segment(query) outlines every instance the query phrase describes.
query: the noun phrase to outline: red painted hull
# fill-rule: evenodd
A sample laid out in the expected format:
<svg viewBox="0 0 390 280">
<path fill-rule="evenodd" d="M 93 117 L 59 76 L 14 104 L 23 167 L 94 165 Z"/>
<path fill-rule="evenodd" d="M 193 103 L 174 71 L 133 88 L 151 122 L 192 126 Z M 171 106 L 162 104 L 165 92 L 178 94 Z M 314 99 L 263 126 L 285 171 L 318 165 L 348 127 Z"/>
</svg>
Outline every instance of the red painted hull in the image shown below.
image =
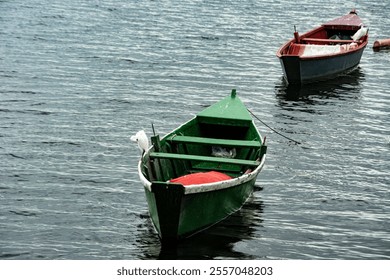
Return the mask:
<svg viewBox="0 0 390 280">
<path fill-rule="evenodd" d="M 367 30 L 361 28 L 363 24 L 359 17 L 353 12 L 347 15 L 328 22 L 300 36 L 295 33 L 295 38 L 287 42 L 278 50 L 277 55 L 280 61 L 286 81 L 290 84 L 300 84 L 333 78 L 340 74 L 354 69 L 359 63 L 363 52 L 368 42 L 368 35 L 364 32 Z M 355 34 L 360 33 L 365 34 L 358 38 Z"/>
</svg>

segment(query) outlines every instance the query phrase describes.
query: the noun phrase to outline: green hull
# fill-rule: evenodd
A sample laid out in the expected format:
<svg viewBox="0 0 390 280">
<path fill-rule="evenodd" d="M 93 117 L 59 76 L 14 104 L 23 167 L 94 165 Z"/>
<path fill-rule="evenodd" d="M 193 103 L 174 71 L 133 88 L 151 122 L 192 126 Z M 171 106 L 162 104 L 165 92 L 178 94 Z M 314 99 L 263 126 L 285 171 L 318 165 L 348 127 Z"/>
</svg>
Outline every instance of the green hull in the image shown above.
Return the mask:
<svg viewBox="0 0 390 280">
<path fill-rule="evenodd" d="M 160 237 L 163 242 L 174 242 L 200 231 L 224 219 L 241 208 L 252 192 L 258 174 L 264 165 L 266 150 L 264 142 L 253 122 L 247 109 L 233 91 L 232 95 L 209 107 L 201 112 L 194 118 L 165 136 L 160 140 L 158 136 L 152 137 L 152 147 L 144 153 L 138 168 L 140 177 L 145 189 L 150 215 L 154 225 Z M 215 171 L 226 174 L 232 178 L 222 181 L 184 186 L 176 183 L 170 183 L 169 180 L 185 175 L 207 171 Z M 222 155 L 215 153 L 215 147 L 229 153 Z"/>
<path fill-rule="evenodd" d="M 170 243 L 188 237 L 213 225 L 224 219 L 241 208 L 253 191 L 254 185 L 256 178 L 236 186 L 224 189 L 198 193 L 192 194 L 185 194 L 185 187 L 177 184 L 152 184 L 152 191 L 145 188 L 145 191 L 152 221 L 161 239 L 165 242 Z"/>
</svg>

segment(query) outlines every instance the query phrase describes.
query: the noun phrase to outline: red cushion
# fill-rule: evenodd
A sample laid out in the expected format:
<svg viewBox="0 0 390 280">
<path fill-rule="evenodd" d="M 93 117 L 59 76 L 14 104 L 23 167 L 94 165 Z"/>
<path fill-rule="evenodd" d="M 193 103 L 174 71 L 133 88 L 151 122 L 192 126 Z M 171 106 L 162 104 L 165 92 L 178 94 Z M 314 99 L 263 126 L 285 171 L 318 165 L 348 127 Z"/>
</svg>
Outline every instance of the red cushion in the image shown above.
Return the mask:
<svg viewBox="0 0 390 280">
<path fill-rule="evenodd" d="M 176 178 L 170 180 L 170 182 L 174 183 L 178 183 L 183 185 L 186 186 L 186 185 L 203 184 L 217 182 L 231 179 L 233 178 L 223 173 L 214 171 L 209 171 L 211 172 L 203 172 L 190 174 L 186 175 Z"/>
</svg>

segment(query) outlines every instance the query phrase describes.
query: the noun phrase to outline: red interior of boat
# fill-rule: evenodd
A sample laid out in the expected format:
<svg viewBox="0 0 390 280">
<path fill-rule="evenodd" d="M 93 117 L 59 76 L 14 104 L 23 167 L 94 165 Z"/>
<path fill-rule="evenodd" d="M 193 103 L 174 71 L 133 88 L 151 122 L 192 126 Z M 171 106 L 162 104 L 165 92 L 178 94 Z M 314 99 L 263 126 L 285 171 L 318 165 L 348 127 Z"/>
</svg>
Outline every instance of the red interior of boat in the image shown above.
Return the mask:
<svg viewBox="0 0 390 280">
<path fill-rule="evenodd" d="M 173 179 L 170 180 L 171 183 L 178 183 L 183 185 L 184 186 L 199 184 L 213 183 L 216 182 L 228 180 L 232 179 L 233 178 L 223 173 L 214 171 L 209 171 L 211 172 L 202 172 L 185 175 L 177 178 Z"/>
<path fill-rule="evenodd" d="M 338 29 L 324 28 L 319 28 L 311 32 L 307 33 L 300 37 L 299 42 L 294 42 L 290 44 L 288 48 L 286 48 L 284 52 L 285 54 L 301 56 L 302 55 L 307 44 L 314 45 L 332 45 L 349 44 L 354 42 L 350 37 L 357 31 L 346 27 L 345 29 L 339 26 Z M 358 42 L 360 43 L 366 39 L 364 37 Z"/>
</svg>

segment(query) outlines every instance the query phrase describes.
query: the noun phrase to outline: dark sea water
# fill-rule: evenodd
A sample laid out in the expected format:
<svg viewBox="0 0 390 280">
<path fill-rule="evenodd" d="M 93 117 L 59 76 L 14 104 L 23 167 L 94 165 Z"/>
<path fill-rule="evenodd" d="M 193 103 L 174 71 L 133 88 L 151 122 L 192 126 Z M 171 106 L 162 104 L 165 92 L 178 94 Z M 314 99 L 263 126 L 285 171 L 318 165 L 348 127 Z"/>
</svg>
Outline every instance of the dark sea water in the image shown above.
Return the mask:
<svg viewBox="0 0 390 280">
<path fill-rule="evenodd" d="M 0 0 L 0 259 L 330 259 L 390 259 L 390 51 L 373 52 L 372 45 L 376 39 L 390 38 L 390 1 L 365 1 L 308 0 L 300 1 L 219 1 L 53 0 Z M 239 96 L 257 117 L 286 136 L 301 142 L 299 146 L 273 132 L 260 122 L 256 122 L 268 142 L 268 155 L 265 166 L 258 178 L 254 194 L 240 211 L 218 225 L 174 248 L 162 248 L 149 219 L 144 192 L 136 171 L 140 151 L 128 138 L 142 128 L 150 135 L 152 122 L 158 134 L 164 135 L 207 106 L 230 94 L 231 88 L 236 88 Z M 370 30 L 370 39 L 358 69 L 337 79 L 298 88 L 287 87 L 282 78 L 282 70 L 275 54 L 280 45 L 293 36 L 294 24 L 301 33 L 348 12 L 354 7 Z"/>
</svg>

